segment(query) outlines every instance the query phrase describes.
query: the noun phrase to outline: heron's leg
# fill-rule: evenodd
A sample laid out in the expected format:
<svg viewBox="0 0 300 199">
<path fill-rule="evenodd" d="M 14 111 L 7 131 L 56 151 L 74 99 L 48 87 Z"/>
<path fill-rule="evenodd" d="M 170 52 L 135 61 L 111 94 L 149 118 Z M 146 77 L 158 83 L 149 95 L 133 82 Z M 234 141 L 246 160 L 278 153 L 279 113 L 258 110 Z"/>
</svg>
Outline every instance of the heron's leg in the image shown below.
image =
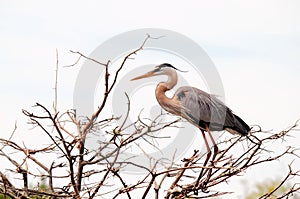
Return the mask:
<svg viewBox="0 0 300 199">
<path fill-rule="evenodd" d="M 208 161 L 209 160 L 211 155 L 211 151 L 207 140 L 206 137 L 205 132 L 201 129 L 200 129 L 205 143 L 207 150 L 207 155 L 205 160 L 203 166 L 204 167 L 207 165 Z M 197 188 L 201 179 L 204 175 L 205 171 L 205 169 L 206 168 L 202 168 L 200 172 L 200 174 L 195 184 L 195 188 Z"/>
<path fill-rule="evenodd" d="M 216 156 L 218 153 L 218 149 L 217 145 L 214 140 L 210 131 L 208 127 L 206 127 L 206 131 L 207 131 L 211 140 L 213 144 L 214 150 L 213 156 L 211 160 L 212 165 L 214 165 L 214 161 L 216 157 Z M 211 167 L 208 171 L 207 178 L 204 183 L 205 184 L 207 184 L 211 176 L 212 170 L 212 169 Z"/>
<path fill-rule="evenodd" d="M 218 153 L 218 147 L 210 131 L 208 127 L 206 127 L 206 131 L 207 131 L 211 140 L 213 144 L 214 150 L 213 156 L 211 162 L 212 160 L 212 164 L 214 164 L 213 160 L 214 161 L 216 157 L 216 156 Z"/>
</svg>

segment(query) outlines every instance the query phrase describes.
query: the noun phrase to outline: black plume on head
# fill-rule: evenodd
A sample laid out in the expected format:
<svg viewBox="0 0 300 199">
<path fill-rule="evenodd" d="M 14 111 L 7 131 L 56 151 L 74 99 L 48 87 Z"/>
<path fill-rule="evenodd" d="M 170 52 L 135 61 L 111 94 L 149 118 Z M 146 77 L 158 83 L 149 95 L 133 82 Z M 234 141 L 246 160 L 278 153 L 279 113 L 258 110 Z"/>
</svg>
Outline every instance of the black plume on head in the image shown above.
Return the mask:
<svg viewBox="0 0 300 199">
<path fill-rule="evenodd" d="M 157 69 L 161 70 L 159 69 L 169 67 L 181 72 L 186 72 L 188 71 L 183 71 L 178 69 L 172 65 L 168 63 L 164 63 L 162 64 L 157 66 Z"/>
</svg>

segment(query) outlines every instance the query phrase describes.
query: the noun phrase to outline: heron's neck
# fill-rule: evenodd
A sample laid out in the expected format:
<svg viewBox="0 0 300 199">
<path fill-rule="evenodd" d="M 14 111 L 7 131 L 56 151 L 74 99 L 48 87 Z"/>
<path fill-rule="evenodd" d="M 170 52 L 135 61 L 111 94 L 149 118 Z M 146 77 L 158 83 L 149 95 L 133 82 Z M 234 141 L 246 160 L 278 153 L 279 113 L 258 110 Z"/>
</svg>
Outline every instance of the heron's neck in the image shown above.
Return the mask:
<svg viewBox="0 0 300 199">
<path fill-rule="evenodd" d="M 170 110 L 168 110 L 169 105 L 172 103 L 172 98 L 167 97 L 165 94 L 165 92 L 173 88 L 177 83 L 177 75 L 175 71 L 172 73 L 168 74 L 168 80 L 165 82 L 161 82 L 157 85 L 155 93 L 156 95 L 157 100 L 162 107 L 166 110 L 170 112 L 173 112 Z"/>
<path fill-rule="evenodd" d="M 167 75 L 168 75 L 168 80 L 165 82 L 160 82 L 159 85 L 166 87 L 166 91 L 169 90 L 170 90 L 176 85 L 178 80 L 176 71 L 174 70 L 170 71 Z"/>
</svg>

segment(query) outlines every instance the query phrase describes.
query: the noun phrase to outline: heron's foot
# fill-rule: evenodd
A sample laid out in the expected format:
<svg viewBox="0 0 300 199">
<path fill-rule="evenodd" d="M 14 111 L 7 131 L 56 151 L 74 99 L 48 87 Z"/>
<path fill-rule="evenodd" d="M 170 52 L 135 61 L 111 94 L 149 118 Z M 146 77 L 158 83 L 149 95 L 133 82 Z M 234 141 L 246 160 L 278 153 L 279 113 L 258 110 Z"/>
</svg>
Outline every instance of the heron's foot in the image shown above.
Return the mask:
<svg viewBox="0 0 300 199">
<path fill-rule="evenodd" d="M 202 188 L 201 187 L 201 191 L 204 193 L 209 193 L 209 191 L 207 187 L 206 186 Z"/>
<path fill-rule="evenodd" d="M 193 193 L 194 191 L 194 195 L 198 195 L 199 190 L 201 190 L 201 192 L 205 193 L 209 193 L 207 186 L 207 182 L 205 180 L 204 182 L 197 186 L 195 184 L 194 188 Z"/>
<path fill-rule="evenodd" d="M 207 181 L 205 181 L 200 185 L 199 189 L 200 188 L 203 193 L 208 193 L 209 192 L 207 186 Z"/>
</svg>

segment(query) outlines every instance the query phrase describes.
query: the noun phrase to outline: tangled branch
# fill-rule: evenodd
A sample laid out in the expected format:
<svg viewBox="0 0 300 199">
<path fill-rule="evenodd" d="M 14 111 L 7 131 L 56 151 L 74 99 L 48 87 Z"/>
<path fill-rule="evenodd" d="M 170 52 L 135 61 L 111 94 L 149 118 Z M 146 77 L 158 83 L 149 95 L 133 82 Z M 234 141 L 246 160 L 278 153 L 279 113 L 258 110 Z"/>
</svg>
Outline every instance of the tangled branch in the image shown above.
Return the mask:
<svg viewBox="0 0 300 199">
<path fill-rule="evenodd" d="M 279 141 L 284 142 L 297 127 L 297 123 L 286 130 L 276 133 L 264 132 L 260 129 L 245 137 L 237 136 L 222 140 L 218 144 L 220 150 L 213 162 L 203 167 L 203 159 L 205 155 L 196 150 L 190 156 L 185 158 L 180 162 L 176 162 L 173 157 L 167 157 L 163 159 L 156 159 L 150 156 L 137 142 L 143 140 L 152 147 L 159 150 L 156 140 L 163 139 L 154 133 L 166 128 L 178 128 L 179 118 L 164 123 L 161 119 L 169 113 L 161 112 L 156 118 L 143 118 L 140 114 L 135 121 L 126 126 L 131 106 L 129 95 L 125 94 L 127 98 L 127 111 L 124 118 L 119 117 L 101 118 L 100 114 L 107 105 L 107 100 L 118 81 L 119 73 L 125 68 L 125 63 L 141 50 L 149 39 L 155 39 L 148 35 L 138 48 L 125 56 L 121 64 L 114 72 L 110 71 L 110 61 L 103 63 L 95 59 L 90 58 L 79 52 L 70 51 L 79 56 L 75 63 L 67 67 L 72 67 L 78 64 L 79 60 L 84 58 L 94 62 L 105 69 L 104 89 L 103 98 L 95 112 L 83 122 L 78 119 L 74 110 L 68 110 L 62 113 L 57 109 L 58 61 L 56 67 L 55 90 L 55 99 L 52 109 L 38 103 L 34 106 L 35 111 L 22 110 L 24 114 L 29 120 L 32 126 L 42 132 L 49 138 L 50 142 L 47 146 L 32 149 L 22 146 L 12 139 L 16 128 L 8 139 L 0 138 L 0 157 L 8 161 L 14 169 L 9 168 L 0 173 L 0 192 L 4 197 L 17 198 L 43 197 L 54 198 L 94 198 L 98 197 L 107 198 L 135 198 L 138 192 L 139 198 L 212 198 L 233 193 L 234 189 L 228 192 L 217 189 L 219 184 L 227 183 L 230 179 L 243 175 L 251 168 L 280 160 L 289 156 L 299 160 L 299 150 L 289 145 L 282 151 L 271 151 L 271 146 Z M 289 171 L 279 184 L 270 192 L 264 194 L 259 198 L 270 198 L 281 187 L 294 178 L 298 177 L 300 170 L 295 170 L 292 163 L 288 164 Z M 141 150 L 142 154 L 149 159 L 150 168 L 131 160 L 132 158 L 123 155 L 134 146 Z M 125 169 L 128 165 L 141 169 L 145 174 L 134 180 L 127 179 Z M 94 134 L 101 131 L 96 149 L 88 148 L 86 142 L 88 135 Z M 299 192 L 300 188 L 299 184 L 294 183 L 288 190 L 276 198 L 286 198 Z M 36 177 L 46 185 L 42 190 L 40 186 L 32 187 L 30 182 Z M 199 183 L 195 183 L 202 168 L 205 174 L 199 177 Z M 23 182 L 21 186 L 14 185 L 13 180 Z M 42 156 L 49 156 L 48 160 L 41 159 Z M 121 125 L 117 126 L 113 125 L 117 120 Z M 19 176 L 11 180 L 9 176 Z M 18 153 L 18 157 L 13 155 Z M 163 169 L 159 166 L 163 165 Z"/>
</svg>

